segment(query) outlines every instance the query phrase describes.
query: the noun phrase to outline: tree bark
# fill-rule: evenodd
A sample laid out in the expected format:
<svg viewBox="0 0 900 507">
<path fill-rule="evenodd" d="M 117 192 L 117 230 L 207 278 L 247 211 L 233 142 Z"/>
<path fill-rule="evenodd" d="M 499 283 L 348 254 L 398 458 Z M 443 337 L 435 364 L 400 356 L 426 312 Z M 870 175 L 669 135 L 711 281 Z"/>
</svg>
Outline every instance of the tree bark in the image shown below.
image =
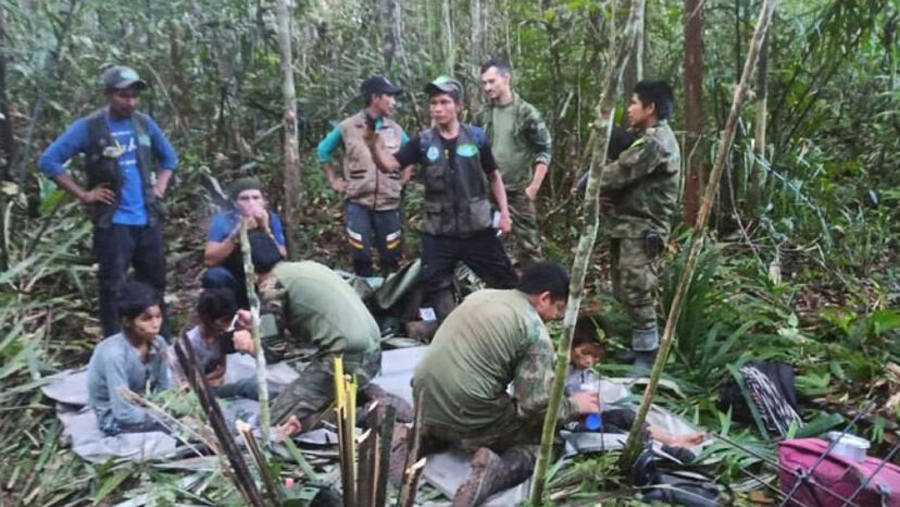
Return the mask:
<svg viewBox="0 0 900 507">
<path fill-rule="evenodd" d="M 288 0 L 276 0 L 276 14 L 278 21 L 278 43 L 282 74 L 282 90 L 284 105 L 283 121 L 284 149 L 283 169 L 284 173 L 284 204 L 285 230 L 288 237 L 288 252 L 291 259 L 297 258 L 298 252 L 298 236 L 297 232 L 298 220 L 297 213 L 299 209 L 299 194 L 301 173 L 297 133 L 296 95 L 294 81 L 291 44 L 292 38 Z"/>
<path fill-rule="evenodd" d="M 2 179 L 10 181 L 14 180 L 13 165 L 16 155 L 17 148 L 13 133 L 13 125 L 10 110 L 7 90 L 6 75 L 8 44 L 6 29 L 5 9 L 0 6 L 0 116 L 0 147 L 4 155 L 2 174 Z"/>
<path fill-rule="evenodd" d="M 627 103 L 637 82 L 643 79 L 644 34 L 646 21 L 646 3 L 645 8 L 640 14 L 638 39 L 634 47 L 633 53 L 629 59 L 624 76 L 623 93 Z"/>
<path fill-rule="evenodd" d="M 675 328 L 678 322 L 684 298 L 690 285 L 697 259 L 703 243 L 710 212 L 731 148 L 740 114 L 740 109 L 745 99 L 746 94 L 767 29 L 778 0 L 763 0 L 758 20 L 742 71 L 739 83 L 735 90 L 730 112 L 720 139 L 715 161 L 699 212 L 697 224 L 692 235 L 690 248 L 679 278 L 668 314 L 658 354 L 652 369 L 649 381 L 623 451 L 620 466 L 622 471 L 629 471 L 641 448 L 641 432 L 673 341 Z"/>
<path fill-rule="evenodd" d="M 597 119 L 593 126 L 595 142 L 590 144 L 590 173 L 585 196 L 584 208 L 585 220 L 572 267 L 568 300 L 563 325 L 563 336 L 557 350 L 555 376 L 543 425 L 541 445 L 534 473 L 531 505 L 541 505 L 557 422 L 557 418 L 563 394 L 574 331 L 583 296 L 584 281 L 599 228 L 599 177 L 606 158 L 612 126 L 617 93 L 624 69 L 637 41 L 641 14 L 644 8 L 644 0 L 633 0 L 621 45 L 616 50 L 615 59 L 611 61 L 605 75 L 603 89 L 597 109 Z"/>
<path fill-rule="evenodd" d="M 390 74 L 396 61 L 402 52 L 402 34 L 400 7 L 398 0 L 379 0 L 379 9 L 381 18 L 382 30 L 384 37 L 382 43 L 383 55 L 385 62 L 385 67 L 389 75 Z"/>
<path fill-rule="evenodd" d="M 474 78 L 474 85 L 470 87 L 469 100 L 469 107 L 474 111 L 478 111 L 480 104 L 480 66 L 483 60 L 483 41 L 484 35 L 481 12 L 481 0 L 469 0 L 471 26 L 470 27 L 470 50 L 469 52 L 472 64 L 472 75 Z"/>
<path fill-rule="evenodd" d="M 755 92 L 756 97 L 754 131 L 754 153 L 756 158 L 750 169 L 747 200 L 747 210 L 751 217 L 755 217 L 760 204 L 764 182 L 764 165 L 766 157 L 767 101 L 767 70 L 769 38 L 767 35 L 762 44 L 756 71 L 757 82 Z"/>
<path fill-rule="evenodd" d="M 685 0 L 684 25 L 684 124 L 686 133 L 685 148 L 685 164 L 687 175 L 684 193 L 684 221 L 690 225 L 695 225 L 700 204 L 700 197 L 704 179 L 704 158 L 701 146 L 704 119 L 702 106 L 703 88 L 703 0 Z"/>
</svg>

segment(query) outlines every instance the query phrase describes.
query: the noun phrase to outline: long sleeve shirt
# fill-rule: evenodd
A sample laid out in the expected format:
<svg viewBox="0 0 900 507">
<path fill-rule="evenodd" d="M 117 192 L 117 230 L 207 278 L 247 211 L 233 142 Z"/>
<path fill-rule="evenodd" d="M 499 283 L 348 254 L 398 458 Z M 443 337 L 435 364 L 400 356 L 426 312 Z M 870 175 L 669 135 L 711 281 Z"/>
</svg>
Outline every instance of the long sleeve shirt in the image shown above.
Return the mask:
<svg viewBox="0 0 900 507">
<path fill-rule="evenodd" d="M 108 434 L 115 434 L 137 429 L 151 429 L 154 425 L 154 421 L 145 410 L 128 400 L 123 392 L 127 390 L 139 394 L 164 390 L 171 387 L 168 373 L 165 350 L 167 346 L 163 338 L 158 335 L 150 347 L 146 362 L 142 362 L 138 351 L 128 341 L 124 334 L 120 333 L 104 339 L 95 349 L 88 366 L 88 381 L 89 403 L 96 413 L 101 430 Z"/>
</svg>

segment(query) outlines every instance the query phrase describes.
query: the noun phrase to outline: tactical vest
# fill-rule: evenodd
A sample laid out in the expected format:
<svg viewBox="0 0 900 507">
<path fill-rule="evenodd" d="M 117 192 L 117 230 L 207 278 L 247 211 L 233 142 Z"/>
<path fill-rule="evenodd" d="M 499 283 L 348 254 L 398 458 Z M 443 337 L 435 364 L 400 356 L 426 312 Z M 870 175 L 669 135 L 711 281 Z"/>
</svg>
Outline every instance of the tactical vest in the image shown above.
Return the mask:
<svg viewBox="0 0 900 507">
<path fill-rule="evenodd" d="M 90 147 L 86 154 L 87 187 L 91 189 L 104 182 L 115 193 L 115 201 L 111 204 L 95 203 L 91 205 L 92 220 L 95 226 L 108 229 L 119 204 L 122 191 L 123 179 L 117 156 L 110 156 L 103 151 L 117 145 L 111 134 L 107 122 L 108 108 L 101 108 L 89 115 L 86 119 L 90 142 Z M 162 211 L 162 203 L 157 201 L 151 184 L 152 150 L 149 134 L 149 119 L 143 114 L 135 111 L 132 115 L 132 123 L 137 141 L 137 149 L 136 158 L 142 182 L 143 198 L 149 225 L 154 226 L 160 222 Z"/>
<path fill-rule="evenodd" d="M 423 180 L 425 191 L 423 230 L 426 234 L 465 237 L 491 227 L 491 206 L 488 196 L 489 183 L 483 170 L 478 146 L 470 126 L 460 125 L 453 162 L 449 160 L 441 138 L 436 128 L 423 132 L 420 138 L 420 147 L 424 152 L 424 173 Z"/>
<path fill-rule="evenodd" d="M 343 168 L 345 180 L 348 182 L 347 195 L 348 200 L 375 210 L 386 210 L 395 209 L 400 205 L 402 186 L 400 179 L 400 172 L 384 173 L 378 169 L 366 144 L 364 138 L 366 127 L 366 116 L 364 110 L 342 121 L 339 126 L 344 146 Z M 378 133 L 384 144 L 384 148 L 387 153 L 394 154 L 400 149 L 404 131 L 391 119 L 383 118 Z"/>
</svg>

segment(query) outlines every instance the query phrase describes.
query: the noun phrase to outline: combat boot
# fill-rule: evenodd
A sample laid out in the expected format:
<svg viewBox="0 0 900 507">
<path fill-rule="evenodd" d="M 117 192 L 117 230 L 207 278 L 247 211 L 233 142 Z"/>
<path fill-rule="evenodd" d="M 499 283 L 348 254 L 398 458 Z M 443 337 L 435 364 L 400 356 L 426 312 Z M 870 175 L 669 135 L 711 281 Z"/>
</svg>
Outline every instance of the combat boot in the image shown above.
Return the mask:
<svg viewBox="0 0 900 507">
<path fill-rule="evenodd" d="M 485 502 L 491 495 L 503 491 L 520 483 L 527 479 L 533 472 L 535 460 L 533 455 L 523 450 L 515 449 L 508 451 L 501 457 L 489 449 L 482 446 L 473 456 L 470 476 L 458 489 L 453 499 L 452 507 L 475 507 Z"/>
</svg>

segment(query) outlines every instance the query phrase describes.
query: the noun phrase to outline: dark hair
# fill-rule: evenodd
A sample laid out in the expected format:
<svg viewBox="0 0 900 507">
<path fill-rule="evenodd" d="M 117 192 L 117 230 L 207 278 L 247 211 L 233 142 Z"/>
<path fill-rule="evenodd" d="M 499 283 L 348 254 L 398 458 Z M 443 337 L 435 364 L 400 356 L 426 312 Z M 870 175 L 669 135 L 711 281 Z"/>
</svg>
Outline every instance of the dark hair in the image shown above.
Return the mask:
<svg viewBox="0 0 900 507">
<path fill-rule="evenodd" d="M 621 153 L 627 149 L 637 140 L 638 136 L 635 132 L 617 127 L 612 130 L 606 157 L 611 160 L 618 160 Z"/>
<path fill-rule="evenodd" d="M 526 267 L 517 284 L 516 288 L 520 291 L 530 295 L 534 295 L 549 291 L 553 300 L 562 300 L 568 297 L 570 278 L 564 267 L 556 263 L 545 261 L 541 261 L 530 264 Z"/>
<path fill-rule="evenodd" d="M 603 343 L 598 340 L 597 335 L 598 330 L 602 331 L 605 338 L 610 336 L 609 326 L 605 319 L 599 315 L 580 315 L 576 322 L 572 345 L 573 348 L 584 344 L 592 344 L 601 348 L 605 348 Z"/>
<path fill-rule="evenodd" d="M 133 281 L 127 281 L 121 285 L 117 292 L 118 300 L 118 309 L 120 317 L 132 320 L 136 318 L 149 308 L 160 305 L 160 299 L 155 289 L 145 283 Z"/>
<path fill-rule="evenodd" d="M 635 85 L 634 92 L 638 97 L 642 103 L 647 104 L 651 103 L 655 105 L 656 115 L 658 120 L 665 120 L 670 116 L 674 106 L 674 98 L 672 88 L 666 81 L 660 80 L 642 80 Z"/>
<path fill-rule="evenodd" d="M 214 288 L 204 290 L 200 296 L 197 305 L 197 311 L 200 321 L 204 323 L 211 323 L 222 318 L 232 318 L 237 310 L 237 305 L 233 289 L 227 288 Z"/>
<path fill-rule="evenodd" d="M 485 61 L 481 66 L 481 75 L 488 71 L 491 67 L 495 67 L 502 74 L 509 75 L 512 73 L 510 65 L 507 60 L 499 57 L 493 57 Z"/>
</svg>

